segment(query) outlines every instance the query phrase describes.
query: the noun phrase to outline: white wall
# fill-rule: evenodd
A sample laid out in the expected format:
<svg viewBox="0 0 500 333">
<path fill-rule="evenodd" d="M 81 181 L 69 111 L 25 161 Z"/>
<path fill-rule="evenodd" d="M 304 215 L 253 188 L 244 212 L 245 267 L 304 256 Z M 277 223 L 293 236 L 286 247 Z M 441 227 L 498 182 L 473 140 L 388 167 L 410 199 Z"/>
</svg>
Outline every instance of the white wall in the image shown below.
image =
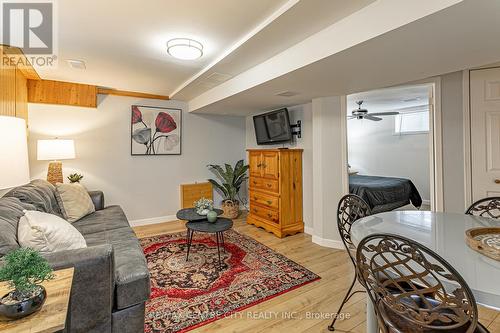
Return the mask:
<svg viewBox="0 0 500 333">
<path fill-rule="evenodd" d="M 107 204 L 118 204 L 122 206 L 130 220 L 148 219 L 158 217 L 172 217 L 180 207 L 179 184 L 203 181 L 212 176 L 205 166 L 210 163 L 233 163 L 245 157 L 245 118 L 237 117 L 198 115 L 187 112 L 185 103 L 177 101 L 146 100 L 126 97 L 108 96 L 100 99 L 98 109 L 53 105 L 29 104 L 29 121 L 30 131 L 29 142 L 31 178 L 45 178 L 48 161 L 36 161 L 36 140 L 56 137 L 75 139 L 77 159 L 63 161 L 65 177 L 72 172 L 79 172 L 84 175 L 83 184 L 89 189 L 100 189 L 104 191 Z M 153 106 L 169 106 L 183 109 L 182 122 L 182 156 L 130 156 L 130 107 L 135 104 Z"/>
<path fill-rule="evenodd" d="M 301 105 L 293 106 L 288 108 L 290 117 L 290 122 L 295 124 L 297 120 L 302 120 L 302 138 L 299 139 L 295 137 L 293 143 L 282 145 L 257 145 L 253 122 L 253 116 L 264 112 L 257 112 L 246 118 L 246 149 L 256 148 L 263 149 L 285 147 L 303 149 L 303 216 L 306 228 L 312 228 L 313 224 L 312 177 L 312 118 L 311 103 Z"/>
<path fill-rule="evenodd" d="M 360 120 L 354 119 L 348 121 L 348 160 L 353 170 L 357 171 L 363 175 L 397 177 L 410 179 L 416 186 L 423 200 L 430 201 L 430 172 L 429 149 L 430 143 L 428 134 L 394 135 L 395 116 L 386 116 L 380 121 Z M 370 112 L 383 112 L 388 110 L 370 110 Z"/>
<path fill-rule="evenodd" d="M 313 173 L 314 225 L 313 242 L 325 246 L 337 248 L 343 248 L 336 222 L 337 206 L 342 196 L 348 192 L 347 163 L 347 152 L 345 148 L 347 144 L 346 121 L 346 96 L 335 96 L 333 97 L 318 98 L 312 100 L 313 127 L 313 158 L 314 162 Z"/>
<path fill-rule="evenodd" d="M 444 202 L 444 210 L 450 212 L 463 213 L 466 209 L 465 199 L 464 166 L 463 106 L 463 83 L 462 72 L 455 72 L 441 76 L 441 99 L 442 121 L 443 153 L 443 180 Z"/>
</svg>

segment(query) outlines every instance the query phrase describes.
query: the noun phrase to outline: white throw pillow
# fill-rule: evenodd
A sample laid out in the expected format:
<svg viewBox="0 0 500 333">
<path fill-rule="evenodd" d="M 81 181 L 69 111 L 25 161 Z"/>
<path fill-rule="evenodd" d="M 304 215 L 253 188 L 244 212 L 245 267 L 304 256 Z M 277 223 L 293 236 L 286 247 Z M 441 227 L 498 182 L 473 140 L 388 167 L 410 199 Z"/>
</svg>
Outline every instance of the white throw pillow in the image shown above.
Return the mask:
<svg viewBox="0 0 500 333">
<path fill-rule="evenodd" d="M 85 187 L 79 183 L 69 184 L 58 183 L 56 186 L 56 198 L 61 209 L 63 216 L 68 222 L 72 223 L 89 214 L 95 212 L 95 207 Z"/>
<path fill-rule="evenodd" d="M 18 226 L 18 240 L 21 247 L 30 247 L 44 253 L 48 253 L 66 250 L 85 248 L 87 247 L 85 240 L 80 232 L 76 228 L 66 221 L 58 216 L 38 211 L 30 211 L 24 210 L 25 215 L 21 217 Z"/>
</svg>

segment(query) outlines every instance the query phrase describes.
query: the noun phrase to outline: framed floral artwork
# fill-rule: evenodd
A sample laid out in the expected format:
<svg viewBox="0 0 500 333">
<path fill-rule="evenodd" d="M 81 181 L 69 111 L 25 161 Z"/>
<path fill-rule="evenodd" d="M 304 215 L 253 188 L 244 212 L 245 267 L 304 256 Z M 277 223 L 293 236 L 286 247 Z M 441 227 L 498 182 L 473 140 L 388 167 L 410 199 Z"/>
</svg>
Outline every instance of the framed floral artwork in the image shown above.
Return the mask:
<svg viewBox="0 0 500 333">
<path fill-rule="evenodd" d="M 131 155 L 181 155 L 181 138 L 182 110 L 173 108 L 155 107 L 136 105 L 131 106 Z"/>
</svg>

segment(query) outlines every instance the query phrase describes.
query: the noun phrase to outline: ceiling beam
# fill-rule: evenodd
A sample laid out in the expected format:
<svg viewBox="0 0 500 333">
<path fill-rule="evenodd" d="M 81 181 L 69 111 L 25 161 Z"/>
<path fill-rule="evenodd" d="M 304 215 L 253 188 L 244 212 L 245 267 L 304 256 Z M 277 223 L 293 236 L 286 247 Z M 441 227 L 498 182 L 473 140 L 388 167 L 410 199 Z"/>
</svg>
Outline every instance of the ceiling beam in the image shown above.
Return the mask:
<svg viewBox="0 0 500 333">
<path fill-rule="evenodd" d="M 49 80 L 28 80 L 28 102 L 32 103 L 55 104 L 86 107 L 95 108 L 97 107 L 97 86 L 82 84 Z"/>
<path fill-rule="evenodd" d="M 104 88 L 98 88 L 97 90 L 97 94 L 110 95 L 122 96 L 129 97 L 145 98 L 149 99 L 170 100 L 169 96 L 152 94 L 146 93 L 137 92 L 120 90 Z"/>
</svg>

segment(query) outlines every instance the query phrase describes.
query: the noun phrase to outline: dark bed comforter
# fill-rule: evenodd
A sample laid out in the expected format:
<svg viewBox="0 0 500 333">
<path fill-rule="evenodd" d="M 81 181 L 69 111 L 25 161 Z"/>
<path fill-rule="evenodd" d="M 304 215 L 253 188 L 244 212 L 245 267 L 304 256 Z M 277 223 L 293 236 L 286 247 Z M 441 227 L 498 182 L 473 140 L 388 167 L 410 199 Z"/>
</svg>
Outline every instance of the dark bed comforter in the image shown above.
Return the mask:
<svg viewBox="0 0 500 333">
<path fill-rule="evenodd" d="M 410 179 L 387 177 L 356 175 L 351 175 L 349 178 L 349 192 L 358 195 L 366 201 L 374 213 L 393 210 L 411 203 L 418 208 L 422 205 L 422 200 L 420 194 Z"/>
</svg>

